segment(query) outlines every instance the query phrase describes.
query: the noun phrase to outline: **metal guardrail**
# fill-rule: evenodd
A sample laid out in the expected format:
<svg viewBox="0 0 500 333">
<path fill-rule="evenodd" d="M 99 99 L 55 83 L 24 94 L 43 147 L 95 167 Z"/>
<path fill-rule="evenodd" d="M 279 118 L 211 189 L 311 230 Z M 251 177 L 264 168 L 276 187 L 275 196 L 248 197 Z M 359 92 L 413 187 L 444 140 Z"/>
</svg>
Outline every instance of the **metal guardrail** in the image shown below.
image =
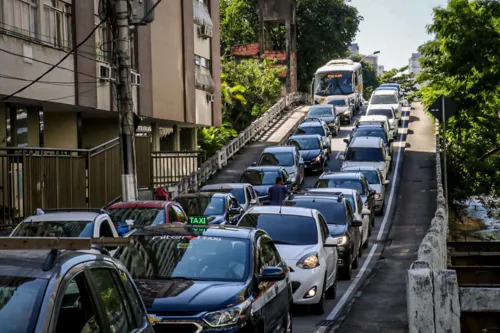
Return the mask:
<svg viewBox="0 0 500 333">
<path fill-rule="evenodd" d="M 258 137 L 267 129 L 275 123 L 279 119 L 279 115 L 288 107 L 298 102 L 308 103 L 311 97 L 307 94 L 298 92 L 290 94 L 282 98 L 259 118 L 254 121 L 251 125 L 244 130 L 234 139 L 220 149 L 211 157 L 202 164 L 198 169 L 187 176 L 183 177 L 177 184 L 169 186 L 164 184 L 173 195 L 184 193 L 191 189 L 196 189 L 213 175 L 228 164 L 229 160 L 246 146 L 250 142 Z"/>
</svg>

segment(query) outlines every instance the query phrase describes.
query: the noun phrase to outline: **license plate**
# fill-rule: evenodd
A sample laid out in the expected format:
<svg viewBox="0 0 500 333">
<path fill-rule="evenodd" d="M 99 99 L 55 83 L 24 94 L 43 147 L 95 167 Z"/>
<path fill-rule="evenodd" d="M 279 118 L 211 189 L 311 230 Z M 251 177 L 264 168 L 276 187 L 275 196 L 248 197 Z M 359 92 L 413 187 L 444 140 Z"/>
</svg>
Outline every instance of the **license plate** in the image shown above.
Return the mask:
<svg viewBox="0 0 500 333">
<path fill-rule="evenodd" d="M 189 223 L 195 225 L 208 225 L 207 218 L 202 216 L 197 217 L 196 216 L 192 217 L 189 217 Z"/>
</svg>

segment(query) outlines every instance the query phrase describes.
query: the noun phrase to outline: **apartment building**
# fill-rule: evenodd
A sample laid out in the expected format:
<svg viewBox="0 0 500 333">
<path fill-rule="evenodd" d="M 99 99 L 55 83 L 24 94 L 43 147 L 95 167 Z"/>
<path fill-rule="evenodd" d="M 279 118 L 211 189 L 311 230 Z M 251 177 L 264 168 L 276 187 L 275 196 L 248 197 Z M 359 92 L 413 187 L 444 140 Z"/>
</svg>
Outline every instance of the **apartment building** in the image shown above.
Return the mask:
<svg viewBox="0 0 500 333">
<path fill-rule="evenodd" d="M 99 10 L 101 5 L 98 0 L 2 0 L 0 7 L 0 100 L 27 85 L 63 58 L 68 57 L 40 81 L 6 101 L 0 101 L 0 147 L 88 148 L 97 146 L 118 136 L 118 117 L 115 100 L 112 33 L 109 24 L 105 23 L 76 51 L 67 57 L 68 51 L 85 39 L 100 22 Z M 160 3 L 155 12 L 155 20 L 152 24 L 134 29 L 130 43 L 130 54 L 133 71 L 131 75 L 134 112 L 142 118 L 141 129 L 151 133 L 153 150 L 196 150 L 196 127 L 221 125 L 219 21 L 218 0 L 168 0 Z"/>
<path fill-rule="evenodd" d="M 377 71 L 378 71 L 378 56 L 376 55 L 369 55 L 371 56 L 366 56 L 363 60 L 369 63 L 372 64 L 373 68 Z"/>
<path fill-rule="evenodd" d="M 414 74 L 417 75 L 422 71 L 420 64 L 421 53 L 412 53 L 412 55 L 410 59 L 409 60 L 409 72 Z"/>
<path fill-rule="evenodd" d="M 383 65 L 379 65 L 378 67 L 377 74 L 379 76 L 383 76 L 385 71 L 385 67 Z"/>
<path fill-rule="evenodd" d="M 358 43 L 353 43 L 348 46 L 348 48 L 349 52 L 353 55 L 359 55 L 359 47 Z"/>
</svg>

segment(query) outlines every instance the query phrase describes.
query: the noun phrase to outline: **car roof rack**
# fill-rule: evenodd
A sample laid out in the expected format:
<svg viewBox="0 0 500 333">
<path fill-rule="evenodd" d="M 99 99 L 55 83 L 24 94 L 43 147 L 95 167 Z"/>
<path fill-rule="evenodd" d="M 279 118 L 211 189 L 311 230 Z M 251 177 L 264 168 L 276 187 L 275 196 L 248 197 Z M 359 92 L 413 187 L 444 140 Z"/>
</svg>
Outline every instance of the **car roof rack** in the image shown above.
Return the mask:
<svg viewBox="0 0 500 333">
<path fill-rule="evenodd" d="M 322 123 L 324 121 L 319 118 L 313 117 L 309 117 L 311 118 L 306 118 L 302 120 L 302 123 L 311 122 L 315 121 L 316 122 Z"/>
<path fill-rule="evenodd" d="M 355 125 L 356 128 L 359 128 L 360 126 L 367 125 L 377 126 L 378 123 L 381 126 L 379 127 L 384 127 L 384 122 L 382 121 L 378 121 L 362 122 L 357 121 Z"/>
<path fill-rule="evenodd" d="M 102 247 L 117 247 L 127 245 L 130 239 L 126 238 L 105 237 L 97 238 L 74 238 L 66 237 L 62 238 L 56 237 L 0 237 L 0 250 L 50 250 L 42 267 L 42 271 L 47 271 L 53 268 L 61 250 L 98 250 L 105 255 L 110 253 Z"/>
<path fill-rule="evenodd" d="M 67 212 L 92 212 L 101 214 L 109 212 L 106 209 L 102 208 L 51 208 L 49 209 L 41 209 L 44 213 L 48 213 Z M 33 215 L 41 215 L 38 213 L 38 209 L 33 212 Z"/>
</svg>

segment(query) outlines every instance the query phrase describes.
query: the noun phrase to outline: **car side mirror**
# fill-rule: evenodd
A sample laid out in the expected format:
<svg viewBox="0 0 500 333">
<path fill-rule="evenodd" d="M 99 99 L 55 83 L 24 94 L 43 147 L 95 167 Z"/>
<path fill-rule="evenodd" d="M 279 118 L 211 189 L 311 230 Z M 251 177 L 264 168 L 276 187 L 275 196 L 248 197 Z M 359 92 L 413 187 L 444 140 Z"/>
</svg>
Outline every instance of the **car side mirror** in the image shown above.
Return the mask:
<svg viewBox="0 0 500 333">
<path fill-rule="evenodd" d="M 362 221 L 360 220 L 354 219 L 356 220 L 353 220 L 351 225 L 354 227 L 361 227 L 362 225 Z"/>
<path fill-rule="evenodd" d="M 291 180 L 287 180 L 283 183 L 285 183 L 285 185 L 289 185 L 293 183 L 292 182 Z"/>
<path fill-rule="evenodd" d="M 389 144 L 393 143 L 395 140 L 394 139 L 390 139 L 388 140 Z"/>
<path fill-rule="evenodd" d="M 371 196 L 372 194 L 372 196 L 376 194 L 376 191 L 375 190 L 370 190 L 369 192 Z"/>
<path fill-rule="evenodd" d="M 349 139 L 348 138 L 344 138 L 343 141 L 344 142 L 347 144 L 349 143 Z"/>
<path fill-rule="evenodd" d="M 369 215 L 371 214 L 371 210 L 367 209 L 368 208 L 363 208 L 362 211 L 362 215 Z"/>
<path fill-rule="evenodd" d="M 383 185 L 389 185 L 390 184 L 390 180 L 384 180 L 383 183 Z"/>
<path fill-rule="evenodd" d="M 281 281 L 285 279 L 286 275 L 282 268 L 278 267 L 266 267 L 261 275 L 259 275 L 259 280 L 262 282 L 272 282 Z"/>
<path fill-rule="evenodd" d="M 229 213 L 232 215 L 236 215 L 241 213 L 241 207 L 232 207 L 231 209 L 230 207 Z"/>
<path fill-rule="evenodd" d="M 258 203 L 258 199 L 253 199 L 251 200 L 250 200 L 249 204 L 252 205 L 257 205 Z"/>
<path fill-rule="evenodd" d="M 386 161 L 391 161 L 392 159 L 390 156 L 386 156 Z"/>
<path fill-rule="evenodd" d="M 252 162 L 251 166 L 252 165 L 253 166 L 257 166 L 257 162 Z"/>
<path fill-rule="evenodd" d="M 342 154 L 340 155 L 339 156 L 339 160 L 345 160 L 345 156 Z"/>
<path fill-rule="evenodd" d="M 338 242 L 337 239 L 336 239 L 332 237 L 327 237 L 327 239 L 325 241 L 324 247 L 336 247 L 338 246 Z"/>
</svg>

